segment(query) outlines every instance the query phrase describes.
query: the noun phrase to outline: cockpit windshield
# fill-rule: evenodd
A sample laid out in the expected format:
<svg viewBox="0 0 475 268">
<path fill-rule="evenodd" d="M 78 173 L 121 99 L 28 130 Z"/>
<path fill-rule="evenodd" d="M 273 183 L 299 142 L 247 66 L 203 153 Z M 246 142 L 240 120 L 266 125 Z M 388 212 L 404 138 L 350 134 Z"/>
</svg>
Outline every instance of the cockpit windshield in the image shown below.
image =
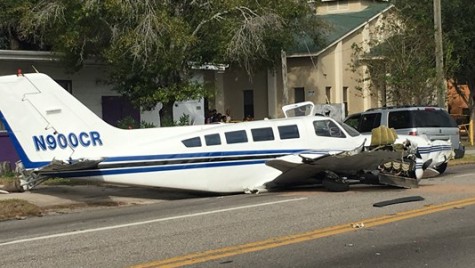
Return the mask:
<svg viewBox="0 0 475 268">
<path fill-rule="evenodd" d="M 345 123 L 339 122 L 340 124 L 343 128 L 350 136 L 354 137 L 360 135 L 360 134 L 357 130 Z"/>
</svg>

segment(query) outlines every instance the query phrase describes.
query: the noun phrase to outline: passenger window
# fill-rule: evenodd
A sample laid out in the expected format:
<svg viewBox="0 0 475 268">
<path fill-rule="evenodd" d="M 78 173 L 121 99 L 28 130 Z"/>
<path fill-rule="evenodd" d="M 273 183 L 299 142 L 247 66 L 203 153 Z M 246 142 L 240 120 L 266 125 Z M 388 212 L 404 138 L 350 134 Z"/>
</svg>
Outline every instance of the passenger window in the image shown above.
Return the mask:
<svg viewBox="0 0 475 268">
<path fill-rule="evenodd" d="M 278 126 L 278 128 L 280 139 L 284 140 L 285 139 L 293 139 L 298 138 L 300 137 L 299 132 L 297 125 L 288 125 L 286 126 Z"/>
<path fill-rule="evenodd" d="M 338 126 L 337 124 L 330 120 L 319 120 L 313 122 L 314 127 L 316 135 L 319 136 L 330 137 L 341 138 L 345 138 L 346 136 L 341 130 Z"/>
<path fill-rule="evenodd" d="M 181 142 L 187 147 L 198 147 L 202 146 L 200 137 L 194 137 L 196 138 L 192 138 L 184 140 Z"/>
<path fill-rule="evenodd" d="M 379 113 L 372 113 L 370 114 L 364 114 L 362 115 L 360 124 L 358 129 L 357 130 L 362 133 L 369 132 L 373 131 L 371 130 L 380 126 L 381 118 L 381 114 Z"/>
<path fill-rule="evenodd" d="M 205 135 L 205 142 L 207 146 L 219 145 L 221 144 L 221 140 L 219 134 L 212 134 L 208 135 Z"/>
<path fill-rule="evenodd" d="M 269 128 L 265 128 L 251 129 L 252 137 L 253 137 L 253 141 L 265 141 L 274 140 L 274 136 L 273 131 L 271 127 L 267 127 Z"/>
<path fill-rule="evenodd" d="M 244 130 L 240 130 L 238 131 L 226 132 L 225 135 L 226 141 L 228 144 L 241 143 L 248 142 L 247 136 L 245 131 Z"/>
</svg>

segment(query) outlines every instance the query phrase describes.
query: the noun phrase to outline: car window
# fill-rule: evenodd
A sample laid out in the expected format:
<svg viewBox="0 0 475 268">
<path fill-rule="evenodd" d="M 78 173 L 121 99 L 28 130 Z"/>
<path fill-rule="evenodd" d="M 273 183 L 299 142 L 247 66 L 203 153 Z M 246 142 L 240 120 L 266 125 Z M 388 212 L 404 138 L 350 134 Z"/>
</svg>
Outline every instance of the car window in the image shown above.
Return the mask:
<svg viewBox="0 0 475 268">
<path fill-rule="evenodd" d="M 415 111 L 414 116 L 415 126 L 418 127 L 458 127 L 455 121 L 450 116 L 446 111 L 438 109 L 433 109 L 427 108 L 429 109 Z"/>
<path fill-rule="evenodd" d="M 358 128 L 356 128 L 359 132 L 363 133 L 372 131 L 372 129 L 379 127 L 381 122 L 381 113 L 370 113 L 366 114 L 362 114 L 360 122 Z"/>
<path fill-rule="evenodd" d="M 389 112 L 388 117 L 388 127 L 396 129 L 411 128 L 415 125 L 410 114 L 415 111 L 397 111 L 395 112 Z"/>
<path fill-rule="evenodd" d="M 361 114 L 355 114 L 351 115 L 343 122 L 350 126 L 356 129 L 358 128 L 359 120 L 360 120 Z"/>
<path fill-rule="evenodd" d="M 388 126 L 396 129 L 411 128 L 419 128 L 442 127 L 457 127 L 455 120 L 453 120 L 447 112 L 443 110 L 431 108 L 425 108 L 427 109 L 416 110 L 398 111 L 390 112 L 388 116 Z"/>
</svg>

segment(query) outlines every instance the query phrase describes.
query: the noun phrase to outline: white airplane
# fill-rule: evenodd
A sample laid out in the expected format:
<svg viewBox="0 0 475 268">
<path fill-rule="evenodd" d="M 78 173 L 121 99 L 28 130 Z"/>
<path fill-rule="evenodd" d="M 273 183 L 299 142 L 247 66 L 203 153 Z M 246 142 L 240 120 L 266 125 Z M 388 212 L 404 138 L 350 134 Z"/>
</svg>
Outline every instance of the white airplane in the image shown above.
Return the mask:
<svg viewBox="0 0 475 268">
<path fill-rule="evenodd" d="M 90 180 L 111 183 L 223 193 L 257 192 L 280 187 L 321 182 L 331 191 L 346 191 L 351 183 L 372 183 L 411 187 L 415 187 L 425 171 L 432 165 L 448 161 L 453 153 L 449 143 L 437 143 L 418 137 L 411 137 L 410 143 L 405 139 L 402 151 L 394 150 L 392 144 L 379 149 L 368 150 L 370 138 L 361 135 L 351 127 L 324 116 L 314 116 L 313 104 L 308 102 L 284 107 L 286 118 L 237 123 L 124 130 L 110 126 L 45 74 L 34 73 L 0 77 L 0 116 L 20 157 L 19 168 L 22 189 L 27 190 L 48 178 L 55 177 Z"/>
</svg>

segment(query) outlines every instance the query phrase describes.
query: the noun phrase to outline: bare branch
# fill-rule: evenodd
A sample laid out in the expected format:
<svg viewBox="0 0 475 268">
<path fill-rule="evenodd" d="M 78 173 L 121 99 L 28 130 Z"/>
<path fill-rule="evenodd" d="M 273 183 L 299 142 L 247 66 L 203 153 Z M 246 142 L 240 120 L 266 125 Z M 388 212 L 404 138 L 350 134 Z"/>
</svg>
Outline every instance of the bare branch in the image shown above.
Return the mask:
<svg viewBox="0 0 475 268">
<path fill-rule="evenodd" d="M 48 26 L 58 21 L 65 22 L 65 12 L 66 8 L 61 2 L 44 0 L 44 1 L 39 2 L 37 6 L 32 10 L 30 20 L 26 22 L 26 20 L 22 21 L 24 30 L 20 33 L 25 37 L 31 32 L 45 33 Z"/>
<path fill-rule="evenodd" d="M 278 31 L 284 27 L 284 21 L 280 16 L 272 12 L 267 12 L 263 15 L 259 15 L 253 11 L 246 7 L 238 7 L 237 10 L 241 11 L 242 19 L 242 24 L 235 33 L 227 49 L 227 54 L 229 58 L 240 58 L 244 66 L 248 72 L 251 70 L 251 62 L 256 55 L 266 56 L 266 52 L 265 37 L 269 30 Z"/>
</svg>

